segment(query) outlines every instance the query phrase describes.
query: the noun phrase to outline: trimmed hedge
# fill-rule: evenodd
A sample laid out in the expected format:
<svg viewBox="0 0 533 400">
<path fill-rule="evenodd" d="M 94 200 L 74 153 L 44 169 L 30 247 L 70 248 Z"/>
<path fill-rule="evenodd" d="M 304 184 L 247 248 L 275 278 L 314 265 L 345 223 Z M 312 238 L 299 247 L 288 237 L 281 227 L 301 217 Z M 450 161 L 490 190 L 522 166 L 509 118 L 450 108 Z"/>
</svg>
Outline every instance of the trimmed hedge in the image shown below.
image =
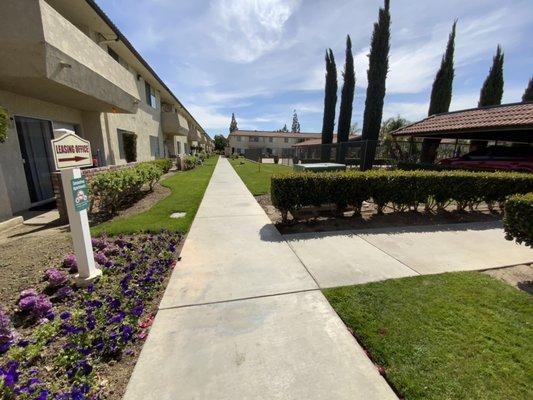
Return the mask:
<svg viewBox="0 0 533 400">
<path fill-rule="evenodd" d="M 378 213 L 382 212 L 384 206 L 390 204 L 397 210 L 417 209 L 419 205 L 424 204 L 426 209 L 443 208 L 451 202 L 456 202 L 458 210 L 463 210 L 467 207 L 473 207 L 482 202 L 486 202 L 491 207 L 494 202 L 503 203 L 506 197 L 512 194 L 533 192 L 533 174 L 502 172 L 493 172 L 448 171 L 444 172 L 428 171 L 390 171 L 376 170 L 363 172 L 359 171 L 314 173 L 310 172 L 276 175 L 272 176 L 271 195 L 273 204 L 281 211 L 285 220 L 287 211 L 294 211 L 302 207 L 334 204 L 341 210 L 349 206 L 359 211 L 363 201 L 372 201 L 377 205 Z"/>
<path fill-rule="evenodd" d="M 533 247 L 533 193 L 531 193 L 510 196 L 505 203 L 504 227 L 506 235 L 506 239 L 511 240 L 515 240 L 519 243 L 523 243 L 528 246 Z"/>
<path fill-rule="evenodd" d="M 99 212 L 106 214 L 115 214 L 117 210 L 135 201 L 139 196 L 144 185 L 148 185 L 151 191 L 153 187 L 159 180 L 163 173 L 163 169 L 158 165 L 158 161 L 144 162 L 132 167 L 108 171 L 94 176 L 90 182 L 89 187 L 91 198 L 91 207 L 90 212 L 93 212 L 96 204 Z"/>
</svg>

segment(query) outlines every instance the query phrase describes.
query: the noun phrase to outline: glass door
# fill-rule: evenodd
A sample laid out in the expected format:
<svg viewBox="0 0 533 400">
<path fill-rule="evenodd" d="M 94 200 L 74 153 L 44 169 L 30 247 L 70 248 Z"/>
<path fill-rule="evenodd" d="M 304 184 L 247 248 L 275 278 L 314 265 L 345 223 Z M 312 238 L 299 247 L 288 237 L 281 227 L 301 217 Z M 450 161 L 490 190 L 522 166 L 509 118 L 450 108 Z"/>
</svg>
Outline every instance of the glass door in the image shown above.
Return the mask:
<svg viewBox="0 0 533 400">
<path fill-rule="evenodd" d="M 43 120 L 24 117 L 15 117 L 15 120 L 21 152 L 23 159 L 26 178 L 31 201 L 33 203 L 37 203 L 53 199 L 54 197 L 51 174 L 54 170 L 51 142 L 53 135 L 52 126 L 50 121 Z"/>
</svg>

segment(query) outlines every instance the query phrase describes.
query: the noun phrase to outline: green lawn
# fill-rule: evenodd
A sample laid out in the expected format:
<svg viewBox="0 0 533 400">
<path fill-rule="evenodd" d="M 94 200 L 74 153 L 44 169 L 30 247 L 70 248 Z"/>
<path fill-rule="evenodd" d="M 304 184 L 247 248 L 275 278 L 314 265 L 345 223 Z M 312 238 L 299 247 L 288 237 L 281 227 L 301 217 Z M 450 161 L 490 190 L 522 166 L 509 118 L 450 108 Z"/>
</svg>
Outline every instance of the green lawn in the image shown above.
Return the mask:
<svg viewBox="0 0 533 400">
<path fill-rule="evenodd" d="M 232 165 L 251 193 L 256 196 L 270 193 L 271 177 L 274 173 L 292 172 L 292 168 L 281 164 L 260 164 L 252 162 L 243 158 L 233 160 L 229 160 Z"/>
<path fill-rule="evenodd" d="M 388 380 L 405 400 L 424 399 L 499 399 L 533 399 L 533 302 L 530 296 L 477 271 L 407 278 L 354 286 L 324 290 L 325 295 L 342 319 L 354 332 L 359 341 L 370 353 L 377 364 L 383 366 Z"/>
<path fill-rule="evenodd" d="M 162 185 L 171 189 L 171 194 L 156 204 L 148 211 L 102 223 L 91 228 L 91 233 L 94 237 L 104 232 L 109 235 L 126 234 L 144 231 L 156 232 L 165 229 L 174 231 L 187 232 L 193 220 L 212 174 L 219 156 L 208 159 L 201 167 L 189 171 L 177 173 L 162 182 Z M 186 216 L 179 219 L 171 219 L 170 215 L 175 212 L 186 212 Z"/>
</svg>

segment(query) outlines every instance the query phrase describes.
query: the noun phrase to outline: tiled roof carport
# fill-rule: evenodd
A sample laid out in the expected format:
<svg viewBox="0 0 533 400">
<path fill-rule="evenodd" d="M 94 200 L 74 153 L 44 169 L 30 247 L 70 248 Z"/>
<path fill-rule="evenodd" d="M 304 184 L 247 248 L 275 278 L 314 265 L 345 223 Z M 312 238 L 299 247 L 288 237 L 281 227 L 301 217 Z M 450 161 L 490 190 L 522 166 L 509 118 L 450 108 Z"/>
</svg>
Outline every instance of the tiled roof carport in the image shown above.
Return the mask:
<svg viewBox="0 0 533 400">
<path fill-rule="evenodd" d="M 393 132 L 393 136 L 406 136 L 463 139 L 492 140 L 533 143 L 533 102 L 517 103 L 457 111 L 435 115 L 401 128 Z"/>
</svg>

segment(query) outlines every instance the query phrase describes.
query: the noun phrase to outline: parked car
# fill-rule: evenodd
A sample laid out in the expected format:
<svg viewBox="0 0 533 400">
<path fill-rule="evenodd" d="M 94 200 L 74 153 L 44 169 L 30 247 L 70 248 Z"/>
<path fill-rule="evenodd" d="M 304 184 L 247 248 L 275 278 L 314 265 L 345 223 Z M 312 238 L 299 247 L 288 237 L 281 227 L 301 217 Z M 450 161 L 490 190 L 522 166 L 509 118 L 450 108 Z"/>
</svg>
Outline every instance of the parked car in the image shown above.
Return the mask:
<svg viewBox="0 0 533 400">
<path fill-rule="evenodd" d="M 533 172 L 533 146 L 489 146 L 485 148 L 476 150 L 458 157 L 450 158 L 441 160 L 438 164 L 470 169 L 492 169 L 512 171 Z"/>
</svg>

